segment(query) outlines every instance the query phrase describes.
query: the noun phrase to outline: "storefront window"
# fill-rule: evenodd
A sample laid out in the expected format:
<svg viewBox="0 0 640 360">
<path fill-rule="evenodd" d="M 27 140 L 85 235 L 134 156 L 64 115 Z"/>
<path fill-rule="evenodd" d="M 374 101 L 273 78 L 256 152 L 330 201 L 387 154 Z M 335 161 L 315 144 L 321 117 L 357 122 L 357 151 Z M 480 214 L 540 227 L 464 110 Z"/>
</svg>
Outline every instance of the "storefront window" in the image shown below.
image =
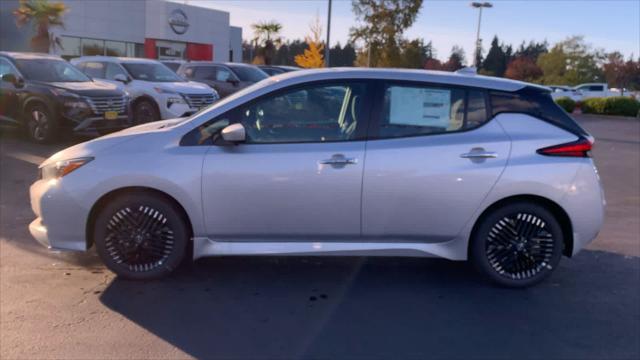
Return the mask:
<svg viewBox="0 0 640 360">
<path fill-rule="evenodd" d="M 125 42 L 109 41 L 105 41 L 105 45 L 106 55 L 109 56 L 113 56 L 122 57 L 127 56 L 127 47 Z"/>
<path fill-rule="evenodd" d="M 186 56 L 186 43 L 169 41 L 156 41 L 157 51 L 157 55 L 158 59 L 184 59 Z"/>
<path fill-rule="evenodd" d="M 104 55 L 104 40 L 86 39 L 82 39 L 82 55 L 85 56 L 100 55 Z"/>
<path fill-rule="evenodd" d="M 77 57 L 81 55 L 80 38 L 76 38 L 72 37 L 64 36 L 60 37 L 61 41 L 61 45 L 62 51 L 60 55 L 67 60 L 71 58 Z"/>
</svg>

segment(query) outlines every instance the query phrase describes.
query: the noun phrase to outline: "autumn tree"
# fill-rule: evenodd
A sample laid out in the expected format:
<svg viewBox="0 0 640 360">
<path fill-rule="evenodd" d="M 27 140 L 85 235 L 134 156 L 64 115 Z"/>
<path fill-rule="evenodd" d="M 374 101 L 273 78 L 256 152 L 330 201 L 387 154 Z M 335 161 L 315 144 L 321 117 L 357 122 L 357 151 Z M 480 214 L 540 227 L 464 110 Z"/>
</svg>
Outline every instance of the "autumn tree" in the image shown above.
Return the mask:
<svg viewBox="0 0 640 360">
<path fill-rule="evenodd" d="M 543 73 L 539 66 L 531 59 L 527 57 L 522 56 L 517 58 L 510 62 L 505 72 L 505 77 L 512 79 L 530 82 L 534 82 L 538 80 L 542 77 Z"/>
<path fill-rule="evenodd" d="M 20 0 L 20 5 L 13 13 L 16 19 L 16 26 L 21 27 L 31 22 L 35 30 L 35 34 L 31 40 L 31 47 L 34 51 L 39 52 L 47 53 L 56 47 L 62 47 L 60 39 L 50 33 L 50 29 L 54 27 L 60 27 L 64 28 L 64 24 L 62 20 L 62 15 L 69 9 L 61 2 L 51 3 L 47 0 Z"/>
<path fill-rule="evenodd" d="M 304 54 L 296 55 L 294 59 L 297 65 L 303 68 L 319 68 L 324 67 L 324 63 L 323 52 L 324 46 L 322 42 L 322 27 L 318 16 L 316 16 L 315 20 L 310 26 L 311 35 L 305 38 L 308 44 L 308 48 L 304 50 Z"/>
<path fill-rule="evenodd" d="M 352 42 L 364 42 L 364 49 L 358 55 L 357 64 L 362 66 L 383 67 L 393 67 L 402 66 L 401 46 L 403 32 L 415 22 L 422 4 L 423 0 L 352 0 L 352 7 L 355 15 L 358 20 L 359 25 L 350 29 L 350 37 Z"/>
</svg>

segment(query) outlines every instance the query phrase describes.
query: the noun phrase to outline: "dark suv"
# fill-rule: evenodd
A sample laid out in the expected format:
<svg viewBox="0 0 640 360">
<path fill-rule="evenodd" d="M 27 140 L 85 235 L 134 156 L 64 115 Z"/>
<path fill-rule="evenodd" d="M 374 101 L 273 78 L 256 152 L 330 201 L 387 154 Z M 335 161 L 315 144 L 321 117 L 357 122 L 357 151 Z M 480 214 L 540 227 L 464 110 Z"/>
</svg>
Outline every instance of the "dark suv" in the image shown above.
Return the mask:
<svg viewBox="0 0 640 360">
<path fill-rule="evenodd" d="M 205 83 L 217 91 L 221 98 L 225 97 L 244 88 L 269 77 L 269 75 L 262 71 L 257 66 L 238 63 L 225 63 L 203 62 L 187 62 L 181 65 L 177 72 L 177 74 L 189 80 Z"/>
<path fill-rule="evenodd" d="M 0 52 L 0 124 L 24 127 L 33 141 L 41 143 L 53 141 L 63 130 L 93 135 L 121 129 L 131 125 L 131 118 L 129 108 L 129 99 L 127 93 L 116 85 L 101 81 L 94 81 L 60 57 L 47 54 Z"/>
</svg>

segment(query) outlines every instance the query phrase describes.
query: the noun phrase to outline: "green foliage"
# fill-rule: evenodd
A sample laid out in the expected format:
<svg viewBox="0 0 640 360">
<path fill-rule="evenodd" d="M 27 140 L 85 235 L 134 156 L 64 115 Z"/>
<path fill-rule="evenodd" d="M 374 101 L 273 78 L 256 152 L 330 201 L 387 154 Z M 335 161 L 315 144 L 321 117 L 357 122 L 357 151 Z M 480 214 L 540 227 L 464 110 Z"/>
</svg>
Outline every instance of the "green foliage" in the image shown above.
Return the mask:
<svg viewBox="0 0 640 360">
<path fill-rule="evenodd" d="M 51 3 L 47 0 L 20 0 L 19 7 L 12 12 L 16 19 L 16 26 L 21 27 L 29 23 L 34 27 L 36 34 L 32 37 L 30 45 L 34 51 L 48 53 L 50 49 L 57 47 L 62 48 L 60 39 L 50 32 L 50 28 L 57 27 L 65 28 L 62 19 L 63 14 L 68 11 L 68 7 L 62 2 Z"/>
<path fill-rule="evenodd" d="M 572 99 L 568 97 L 562 97 L 557 99 L 554 101 L 568 113 L 571 114 L 574 110 L 576 106 L 576 102 Z"/>
<path fill-rule="evenodd" d="M 629 97 L 609 97 L 607 98 L 590 98 L 581 102 L 581 109 L 583 113 L 592 114 L 610 115 L 631 116 L 638 116 L 640 109 L 640 103 L 639 101 Z"/>
<path fill-rule="evenodd" d="M 265 64 L 270 65 L 273 61 L 274 56 L 275 58 L 276 46 L 282 42 L 282 38 L 279 34 L 282 29 L 282 25 L 275 21 L 269 21 L 267 22 L 262 22 L 251 25 L 254 31 L 254 36 L 253 41 L 256 46 L 254 58 L 252 59 L 252 63 L 257 64 Z"/>
<path fill-rule="evenodd" d="M 544 74 L 542 79 L 542 83 L 547 84 L 556 84 L 577 85 L 583 83 L 602 81 L 603 75 L 600 65 L 605 55 L 597 51 L 592 51 L 589 45 L 584 42 L 584 37 L 580 36 L 573 36 L 555 45 L 548 53 L 541 55 L 538 59 L 537 65 L 541 68 Z"/>
<path fill-rule="evenodd" d="M 497 36 L 494 36 L 488 53 L 482 64 L 481 69 L 483 74 L 492 76 L 496 76 L 500 77 L 504 75 L 509 60 L 505 51 L 505 47 L 499 43 L 499 40 Z"/>
<path fill-rule="evenodd" d="M 397 67 L 402 66 L 402 53 L 401 46 L 403 42 L 402 33 L 414 23 L 422 4 L 423 0 L 353 0 L 352 5 L 354 13 L 359 21 L 359 26 L 350 29 L 350 37 L 352 42 L 361 41 L 365 44 L 356 61 L 357 65 L 377 67 Z"/>
</svg>

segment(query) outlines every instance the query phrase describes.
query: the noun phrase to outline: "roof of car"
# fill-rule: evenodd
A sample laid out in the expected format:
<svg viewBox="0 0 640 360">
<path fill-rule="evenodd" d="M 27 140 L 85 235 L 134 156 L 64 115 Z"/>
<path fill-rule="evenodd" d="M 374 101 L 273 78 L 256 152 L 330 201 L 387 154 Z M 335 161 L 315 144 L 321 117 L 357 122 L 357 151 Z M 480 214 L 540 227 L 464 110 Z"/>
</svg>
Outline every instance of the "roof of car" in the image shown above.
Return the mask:
<svg viewBox="0 0 640 360">
<path fill-rule="evenodd" d="M 16 59 L 47 59 L 64 60 L 59 56 L 45 53 L 31 52 L 14 52 L 0 51 L 0 55 L 7 56 Z"/>
<path fill-rule="evenodd" d="M 128 57 L 122 57 L 100 56 L 83 56 L 81 57 L 75 58 L 71 60 L 72 62 L 83 61 L 88 61 L 92 60 L 97 61 L 106 61 L 128 63 L 158 63 L 159 61 L 155 59 L 142 58 Z"/>
<path fill-rule="evenodd" d="M 275 82 L 281 81 L 283 82 L 290 81 L 294 82 L 305 81 L 339 79 L 374 79 L 393 80 L 426 82 L 438 84 L 444 84 L 474 87 L 511 92 L 520 90 L 526 87 L 532 87 L 540 90 L 549 91 L 547 87 L 515 80 L 479 75 L 466 72 L 450 72 L 426 70 L 408 69 L 364 68 L 358 68 L 350 67 L 348 68 L 337 68 L 307 69 L 280 74 L 269 79 Z"/>
</svg>

